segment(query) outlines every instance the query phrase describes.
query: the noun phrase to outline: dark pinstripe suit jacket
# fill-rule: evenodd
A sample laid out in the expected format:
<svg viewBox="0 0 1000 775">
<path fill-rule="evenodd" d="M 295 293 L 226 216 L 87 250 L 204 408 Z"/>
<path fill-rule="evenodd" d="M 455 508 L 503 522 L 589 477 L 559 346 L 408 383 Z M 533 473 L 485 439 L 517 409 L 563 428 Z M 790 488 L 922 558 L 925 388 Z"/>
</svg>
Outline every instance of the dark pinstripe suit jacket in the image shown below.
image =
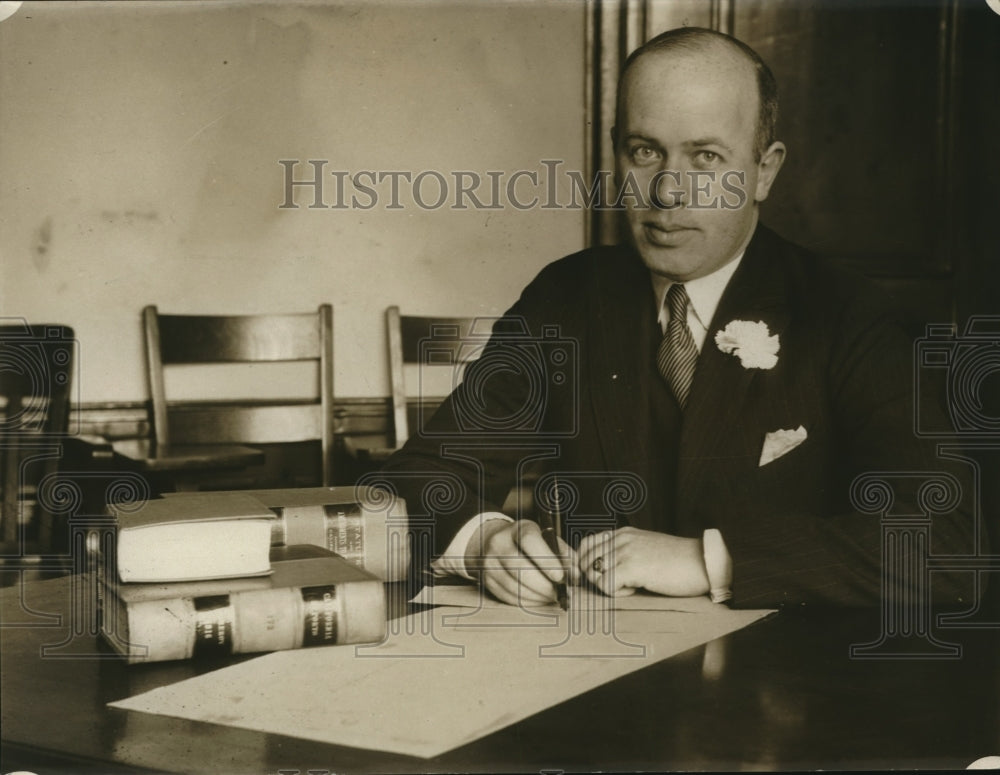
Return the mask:
<svg viewBox="0 0 1000 775">
<path fill-rule="evenodd" d="M 881 518 L 851 509 L 850 484 L 858 474 L 883 471 L 936 471 L 949 468 L 913 430 L 912 341 L 904 334 L 884 295 L 860 277 L 852 276 L 759 226 L 720 302 L 703 346 L 680 430 L 675 471 L 659 471 L 649 410 L 658 330 L 648 271 L 630 247 L 588 249 L 545 267 L 495 329 L 490 345 L 426 428 L 389 461 L 384 470 L 415 510 L 427 508 L 437 513 L 436 550 L 440 553 L 467 518 L 502 503 L 525 457 L 549 444 L 559 452 L 548 467 L 581 484 L 575 515 L 607 513 L 607 490 L 586 484 L 608 481 L 601 472 L 621 472 L 646 485 L 642 505 L 623 505 L 618 523 L 697 536 L 707 527 L 720 528 L 734 561 L 734 604 L 753 606 L 806 602 L 872 605 L 881 596 Z M 777 365 L 770 369 L 743 368 L 740 359 L 715 347 L 714 334 L 732 320 L 762 321 L 781 339 Z M 932 550 L 938 554 L 971 550 L 972 517 L 962 508 L 934 519 Z M 802 425 L 809 438 L 789 453 L 764 466 L 757 465 L 766 433 Z M 419 505 L 435 476 L 462 485 L 449 504 Z M 967 579 L 935 574 L 935 591 L 942 599 L 962 596 Z M 904 488 L 896 495 L 900 513 L 915 493 Z M 573 359 L 568 365 L 553 355 L 560 348 Z M 950 468 L 968 490 L 965 471 Z"/>
</svg>

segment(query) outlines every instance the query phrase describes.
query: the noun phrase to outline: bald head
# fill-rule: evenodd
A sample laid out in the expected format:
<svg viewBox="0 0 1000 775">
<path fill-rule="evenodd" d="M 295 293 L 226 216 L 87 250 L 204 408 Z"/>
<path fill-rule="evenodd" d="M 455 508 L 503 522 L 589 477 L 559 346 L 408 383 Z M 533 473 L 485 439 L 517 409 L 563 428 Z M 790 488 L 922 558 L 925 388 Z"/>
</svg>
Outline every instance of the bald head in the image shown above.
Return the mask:
<svg viewBox="0 0 1000 775">
<path fill-rule="evenodd" d="M 768 66 L 752 48 L 732 37 L 710 29 L 691 27 L 684 27 L 663 32 L 632 52 L 626 61 L 619 79 L 616 110 L 616 123 L 620 125 L 624 102 L 628 94 L 627 82 L 639 61 L 652 57 L 659 59 L 671 57 L 678 63 L 701 68 L 714 67 L 722 76 L 727 74 L 735 79 L 747 76 L 755 86 L 757 94 L 754 141 L 754 153 L 758 162 L 774 140 L 778 109 L 778 94 L 776 81 Z"/>
</svg>

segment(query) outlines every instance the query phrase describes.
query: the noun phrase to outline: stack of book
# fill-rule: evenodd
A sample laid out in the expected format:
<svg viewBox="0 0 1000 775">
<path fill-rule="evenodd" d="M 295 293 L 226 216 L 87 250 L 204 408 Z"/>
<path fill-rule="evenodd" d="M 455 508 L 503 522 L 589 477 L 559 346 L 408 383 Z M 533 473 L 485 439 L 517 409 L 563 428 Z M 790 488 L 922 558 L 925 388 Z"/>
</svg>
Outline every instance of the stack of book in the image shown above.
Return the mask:
<svg viewBox="0 0 1000 775">
<path fill-rule="evenodd" d="M 281 531 L 279 517 L 252 494 L 229 492 L 191 494 L 140 503 L 117 504 L 109 508 L 117 522 L 115 551 L 99 560 L 103 637 L 129 664 L 325 645 L 378 642 L 386 636 L 386 607 L 383 580 L 362 566 L 322 546 L 304 544 L 271 546 Z"/>
</svg>

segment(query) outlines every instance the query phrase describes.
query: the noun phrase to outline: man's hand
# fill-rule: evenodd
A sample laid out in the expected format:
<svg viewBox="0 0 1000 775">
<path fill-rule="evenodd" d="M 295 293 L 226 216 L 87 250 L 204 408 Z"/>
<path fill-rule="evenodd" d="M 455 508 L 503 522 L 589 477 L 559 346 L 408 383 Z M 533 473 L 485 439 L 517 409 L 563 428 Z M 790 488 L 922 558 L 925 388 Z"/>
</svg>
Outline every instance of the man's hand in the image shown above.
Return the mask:
<svg viewBox="0 0 1000 775">
<path fill-rule="evenodd" d="M 559 542 L 564 558 L 557 558 L 546 544 L 536 523 L 528 520 L 512 522 L 495 519 L 483 523 L 469 542 L 465 557 L 466 570 L 471 574 L 478 577 L 485 588 L 502 602 L 514 605 L 536 606 L 549 604 L 556 600 L 555 584 L 563 581 L 566 575 L 564 568 L 570 568 L 569 583 L 578 583 L 579 575 L 576 553 L 560 538 Z"/>
<path fill-rule="evenodd" d="M 625 527 L 615 531 L 589 535 L 581 541 L 578 552 L 579 567 L 585 577 L 607 595 L 619 596 L 631 594 L 639 587 L 658 594 L 680 597 L 703 595 L 709 592 L 709 582 L 705 567 L 701 539 L 676 537 L 668 534 Z"/>
</svg>

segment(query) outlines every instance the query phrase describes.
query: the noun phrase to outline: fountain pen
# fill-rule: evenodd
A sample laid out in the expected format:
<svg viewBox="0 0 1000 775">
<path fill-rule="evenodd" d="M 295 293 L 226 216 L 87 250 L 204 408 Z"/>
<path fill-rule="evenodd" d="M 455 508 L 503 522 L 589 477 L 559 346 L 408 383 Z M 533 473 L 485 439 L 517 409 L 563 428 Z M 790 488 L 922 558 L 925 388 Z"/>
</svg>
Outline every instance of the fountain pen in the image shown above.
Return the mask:
<svg viewBox="0 0 1000 775">
<path fill-rule="evenodd" d="M 562 561 L 562 552 L 560 548 L 558 538 L 562 531 L 558 492 L 558 484 L 556 481 L 553 486 L 554 498 L 554 507 L 551 512 L 543 506 L 540 510 L 542 514 L 542 536 L 550 550 Z M 567 583 L 568 571 L 564 566 L 564 580 L 555 585 L 557 600 L 563 610 L 569 611 L 569 600 Z"/>
</svg>

